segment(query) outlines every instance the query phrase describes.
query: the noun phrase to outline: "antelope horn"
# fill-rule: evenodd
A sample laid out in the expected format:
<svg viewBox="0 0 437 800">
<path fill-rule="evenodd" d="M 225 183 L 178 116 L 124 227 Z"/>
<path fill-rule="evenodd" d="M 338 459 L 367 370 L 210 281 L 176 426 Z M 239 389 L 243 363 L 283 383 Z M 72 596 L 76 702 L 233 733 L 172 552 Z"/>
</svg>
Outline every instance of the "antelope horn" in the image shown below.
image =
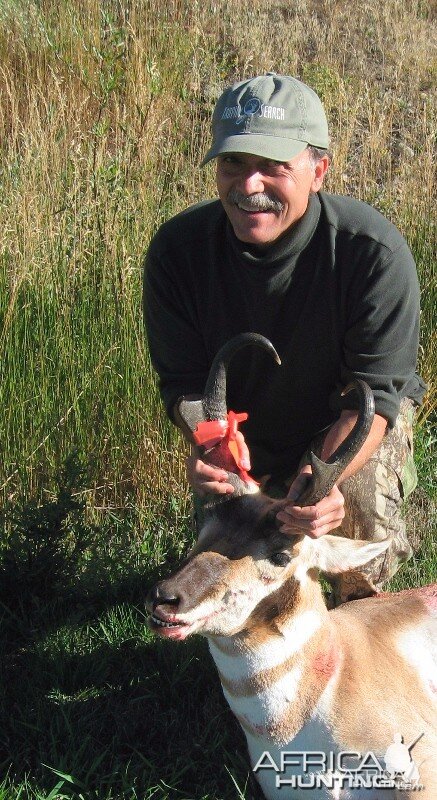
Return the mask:
<svg viewBox="0 0 437 800">
<path fill-rule="evenodd" d="M 188 400 L 182 397 L 178 408 L 180 415 L 191 431 L 195 431 L 200 421 L 227 420 L 226 389 L 226 373 L 227 367 L 233 355 L 246 345 L 253 344 L 261 347 L 273 355 L 277 363 L 282 363 L 272 343 L 262 335 L 254 333 L 242 333 L 228 341 L 217 353 L 212 363 L 206 384 L 203 397 L 199 400 Z"/>
<path fill-rule="evenodd" d="M 226 371 L 230 360 L 234 354 L 246 345 L 253 344 L 261 347 L 273 355 L 277 363 L 281 363 L 278 354 L 270 341 L 262 335 L 253 333 L 243 333 L 230 340 L 219 350 L 212 363 L 206 384 L 203 397 L 199 400 L 181 399 L 178 408 L 181 418 L 192 432 L 196 431 L 197 426 L 200 422 L 220 420 L 227 420 L 226 387 Z M 215 505 L 228 499 L 250 493 L 257 488 L 255 483 L 247 484 L 236 470 L 235 462 L 226 442 L 224 441 L 207 451 L 203 451 L 201 457 L 205 462 L 224 469 L 228 472 L 227 481 L 234 486 L 234 495 L 212 495 L 205 507 Z"/>
<path fill-rule="evenodd" d="M 314 505 L 326 496 L 349 464 L 361 448 L 370 430 L 374 418 L 375 408 L 373 395 L 369 386 L 363 380 L 355 379 L 342 391 L 343 396 L 354 388 L 357 392 L 359 401 L 358 417 L 355 426 L 333 454 L 324 462 L 311 451 L 310 456 L 310 464 L 312 468 L 312 475 L 308 485 L 296 501 L 300 506 L 307 506 Z"/>
</svg>

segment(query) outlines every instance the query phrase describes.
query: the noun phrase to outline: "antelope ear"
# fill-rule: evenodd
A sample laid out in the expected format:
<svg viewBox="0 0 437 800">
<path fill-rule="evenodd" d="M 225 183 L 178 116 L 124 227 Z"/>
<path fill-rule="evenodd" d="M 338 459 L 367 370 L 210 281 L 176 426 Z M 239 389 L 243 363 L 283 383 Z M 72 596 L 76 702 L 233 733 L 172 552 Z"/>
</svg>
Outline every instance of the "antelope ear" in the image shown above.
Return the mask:
<svg viewBox="0 0 437 800">
<path fill-rule="evenodd" d="M 328 534 L 312 541 L 313 548 L 312 559 L 313 564 L 325 573 L 338 574 L 363 566 L 386 551 L 390 544 L 390 539 L 385 539 L 379 542 L 370 542 L 359 540 L 353 540 Z"/>
</svg>

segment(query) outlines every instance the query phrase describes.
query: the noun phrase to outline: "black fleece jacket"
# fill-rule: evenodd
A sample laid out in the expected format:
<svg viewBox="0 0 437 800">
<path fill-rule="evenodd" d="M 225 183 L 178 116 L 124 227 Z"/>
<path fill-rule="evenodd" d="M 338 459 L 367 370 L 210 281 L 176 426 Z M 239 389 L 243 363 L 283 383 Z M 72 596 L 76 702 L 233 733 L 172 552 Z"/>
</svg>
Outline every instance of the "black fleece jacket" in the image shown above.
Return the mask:
<svg viewBox="0 0 437 800">
<path fill-rule="evenodd" d="M 415 372 L 418 346 L 419 291 L 414 260 L 402 235 L 381 214 L 363 202 L 322 192 L 311 197 L 305 215 L 287 234 L 262 254 L 236 238 L 219 200 L 196 204 L 162 225 L 150 244 L 145 266 L 144 309 L 151 359 L 158 374 L 161 394 L 169 415 L 181 394 L 202 393 L 212 359 L 220 347 L 239 332 L 252 331 L 269 337 L 283 360 L 279 368 L 264 351 L 245 347 L 231 362 L 228 377 L 228 408 L 250 413 L 242 429 L 250 448 L 254 476 L 269 474 L 280 477 L 291 473 L 312 437 L 334 422 L 343 408 L 353 408 L 353 393 L 342 399 L 339 392 L 354 377 L 364 378 L 374 391 L 376 411 L 394 425 L 401 397 L 408 396 L 420 404 L 426 387 Z"/>
</svg>

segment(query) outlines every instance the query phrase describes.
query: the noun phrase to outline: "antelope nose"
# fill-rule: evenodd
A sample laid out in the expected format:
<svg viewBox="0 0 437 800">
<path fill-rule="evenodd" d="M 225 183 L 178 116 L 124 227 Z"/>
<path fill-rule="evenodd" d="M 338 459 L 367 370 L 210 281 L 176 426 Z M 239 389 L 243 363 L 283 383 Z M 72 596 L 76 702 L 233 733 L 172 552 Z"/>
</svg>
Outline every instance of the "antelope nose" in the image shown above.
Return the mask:
<svg viewBox="0 0 437 800">
<path fill-rule="evenodd" d="M 162 585 L 158 584 L 151 589 L 149 596 L 149 600 L 154 610 L 159 605 L 163 604 L 167 605 L 178 606 L 181 599 L 174 594 L 170 592 L 166 592 Z"/>
</svg>

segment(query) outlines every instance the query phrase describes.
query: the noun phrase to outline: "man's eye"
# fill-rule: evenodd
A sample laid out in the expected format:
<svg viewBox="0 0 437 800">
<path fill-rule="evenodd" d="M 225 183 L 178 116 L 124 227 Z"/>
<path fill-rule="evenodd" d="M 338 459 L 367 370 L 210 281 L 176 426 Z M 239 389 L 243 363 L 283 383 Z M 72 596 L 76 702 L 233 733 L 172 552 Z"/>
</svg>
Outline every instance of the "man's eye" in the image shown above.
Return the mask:
<svg viewBox="0 0 437 800">
<path fill-rule="evenodd" d="M 289 554 L 282 552 L 278 552 L 274 553 L 270 556 L 270 561 L 276 566 L 280 566 L 284 567 L 292 560 Z"/>
<path fill-rule="evenodd" d="M 240 159 L 239 159 L 235 156 L 225 156 L 220 158 L 221 163 L 230 164 L 238 164 L 240 163 Z"/>
<path fill-rule="evenodd" d="M 280 175 L 284 172 L 284 168 L 285 168 L 288 162 L 281 162 L 277 161 L 269 160 L 266 164 L 265 170 L 270 174 L 275 175 Z"/>
</svg>

